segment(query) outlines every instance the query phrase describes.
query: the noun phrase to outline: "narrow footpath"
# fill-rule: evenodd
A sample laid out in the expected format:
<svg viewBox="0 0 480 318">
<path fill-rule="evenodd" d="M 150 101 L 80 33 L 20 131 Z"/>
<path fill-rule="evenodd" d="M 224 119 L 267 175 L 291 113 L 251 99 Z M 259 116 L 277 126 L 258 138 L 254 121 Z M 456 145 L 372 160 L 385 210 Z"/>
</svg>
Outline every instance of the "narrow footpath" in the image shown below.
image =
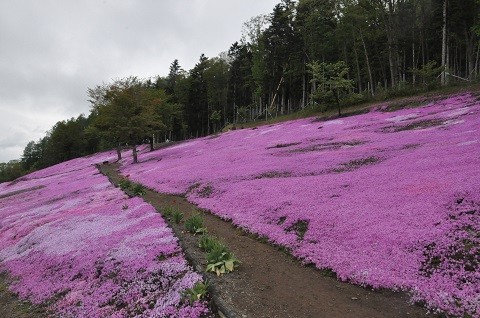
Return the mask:
<svg viewBox="0 0 480 318">
<path fill-rule="evenodd" d="M 420 306 L 408 304 L 408 295 L 387 290 L 375 291 L 339 281 L 314 268 L 302 266 L 300 262 L 273 246 L 262 242 L 251 235 L 223 220 L 205 211 L 200 211 L 183 197 L 163 194 L 148 190 L 143 198 L 161 212 L 166 206 L 177 206 L 184 214 L 184 220 L 194 214 L 202 213 L 204 224 L 209 233 L 219 238 L 235 255 L 242 264 L 233 272 L 219 277 L 211 273 L 205 273 L 205 258 L 198 246 L 198 238 L 186 232 L 183 223 L 178 225 L 170 221 L 170 225 L 179 239 L 188 259 L 198 272 L 202 272 L 210 284 L 210 293 L 220 316 L 229 318 L 244 317 L 312 318 L 385 317 L 393 318 L 408 317 L 436 317 Z M 109 177 L 110 181 L 117 186 L 121 178 L 116 164 L 99 165 L 100 171 Z"/>
</svg>

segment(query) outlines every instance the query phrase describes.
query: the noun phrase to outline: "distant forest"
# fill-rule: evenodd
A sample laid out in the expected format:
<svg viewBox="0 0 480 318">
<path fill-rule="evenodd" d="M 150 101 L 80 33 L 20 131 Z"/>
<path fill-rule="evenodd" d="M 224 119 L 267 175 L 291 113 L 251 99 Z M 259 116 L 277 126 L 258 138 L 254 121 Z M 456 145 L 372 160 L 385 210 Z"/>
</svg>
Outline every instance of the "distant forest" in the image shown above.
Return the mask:
<svg viewBox="0 0 480 318">
<path fill-rule="evenodd" d="M 202 54 L 192 70 L 184 70 L 178 60 L 172 61 L 168 75 L 142 79 L 131 77 L 102 84 L 88 89 L 91 113 L 56 123 L 42 139 L 27 143 L 21 159 L 0 164 L 0 182 L 14 179 L 26 173 L 78 157 L 113 148 L 131 147 L 136 155 L 136 145 L 146 142 L 154 143 L 181 140 L 209 135 L 227 126 L 234 128 L 244 122 L 263 120 L 305 109 L 323 111 L 333 107 L 340 115 L 342 107 L 365 102 L 412 94 L 432 89 L 441 85 L 454 85 L 475 80 L 479 77 L 480 33 L 480 0 L 284 0 L 275 6 L 271 14 L 254 17 L 243 24 L 242 37 L 217 57 L 209 58 Z"/>
</svg>

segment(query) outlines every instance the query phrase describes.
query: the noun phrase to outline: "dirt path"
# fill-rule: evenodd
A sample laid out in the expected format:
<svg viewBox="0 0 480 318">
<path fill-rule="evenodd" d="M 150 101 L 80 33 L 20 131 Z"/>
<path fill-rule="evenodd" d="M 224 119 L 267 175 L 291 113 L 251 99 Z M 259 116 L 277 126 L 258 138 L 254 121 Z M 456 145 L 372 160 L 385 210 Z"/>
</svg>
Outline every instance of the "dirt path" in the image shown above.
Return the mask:
<svg viewBox="0 0 480 318">
<path fill-rule="evenodd" d="M 261 242 L 232 225 L 209 213 L 203 212 L 204 225 L 209 232 L 223 241 L 241 262 L 240 267 L 235 272 L 219 277 L 213 274 L 205 274 L 211 285 L 211 294 L 220 311 L 220 316 L 235 317 L 313 317 L 317 318 L 352 317 L 435 317 L 426 314 L 426 310 L 418 306 L 409 305 L 407 295 L 390 291 L 374 291 L 341 282 L 326 276 L 316 269 L 302 266 L 299 262 L 272 246 Z M 205 265 L 204 253 L 198 248 L 197 238 L 185 232 L 183 224 L 170 223 L 189 259 L 198 271 L 204 271 Z M 182 197 L 162 194 L 148 190 L 143 198 L 161 212 L 167 206 L 176 205 L 185 215 L 184 220 L 199 210 Z M 115 185 L 120 181 L 116 165 L 101 165 L 100 169 Z"/>
</svg>

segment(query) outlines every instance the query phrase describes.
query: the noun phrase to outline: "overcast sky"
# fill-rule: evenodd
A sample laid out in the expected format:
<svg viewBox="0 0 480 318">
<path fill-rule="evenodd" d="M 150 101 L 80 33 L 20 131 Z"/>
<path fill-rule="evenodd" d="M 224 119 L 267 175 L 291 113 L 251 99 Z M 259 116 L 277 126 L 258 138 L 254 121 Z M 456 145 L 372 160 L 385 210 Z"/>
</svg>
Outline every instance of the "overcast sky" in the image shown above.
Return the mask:
<svg viewBox="0 0 480 318">
<path fill-rule="evenodd" d="M 229 49 L 230 45 L 241 38 L 242 23 L 257 15 L 270 13 L 279 0 L 83 0 L 0 0 L 0 163 L 20 158 L 27 141 L 39 139 L 58 121 L 89 113 L 86 89 L 113 79 L 133 75 L 143 78 L 167 75 L 169 66 L 174 59 L 178 59 L 183 69 L 191 70 L 203 52 L 209 58 Z"/>
</svg>

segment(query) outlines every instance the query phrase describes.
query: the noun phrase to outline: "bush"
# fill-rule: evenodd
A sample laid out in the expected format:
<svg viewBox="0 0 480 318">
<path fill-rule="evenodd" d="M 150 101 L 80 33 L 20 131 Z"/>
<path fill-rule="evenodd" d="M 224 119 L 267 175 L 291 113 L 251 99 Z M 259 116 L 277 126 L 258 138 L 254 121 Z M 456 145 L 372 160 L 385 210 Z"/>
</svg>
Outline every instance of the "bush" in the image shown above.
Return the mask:
<svg viewBox="0 0 480 318">
<path fill-rule="evenodd" d="M 424 85 L 427 90 L 431 90 L 437 87 L 439 84 L 438 76 L 441 74 L 444 68 L 441 66 L 437 66 L 437 61 L 430 61 L 424 65 L 420 68 L 409 69 L 410 72 L 420 77 Z"/>
<path fill-rule="evenodd" d="M 342 104 L 346 106 L 356 105 L 364 103 L 368 101 L 369 99 L 369 97 L 368 96 L 361 93 L 353 93 L 348 95 L 342 100 Z"/>
</svg>

